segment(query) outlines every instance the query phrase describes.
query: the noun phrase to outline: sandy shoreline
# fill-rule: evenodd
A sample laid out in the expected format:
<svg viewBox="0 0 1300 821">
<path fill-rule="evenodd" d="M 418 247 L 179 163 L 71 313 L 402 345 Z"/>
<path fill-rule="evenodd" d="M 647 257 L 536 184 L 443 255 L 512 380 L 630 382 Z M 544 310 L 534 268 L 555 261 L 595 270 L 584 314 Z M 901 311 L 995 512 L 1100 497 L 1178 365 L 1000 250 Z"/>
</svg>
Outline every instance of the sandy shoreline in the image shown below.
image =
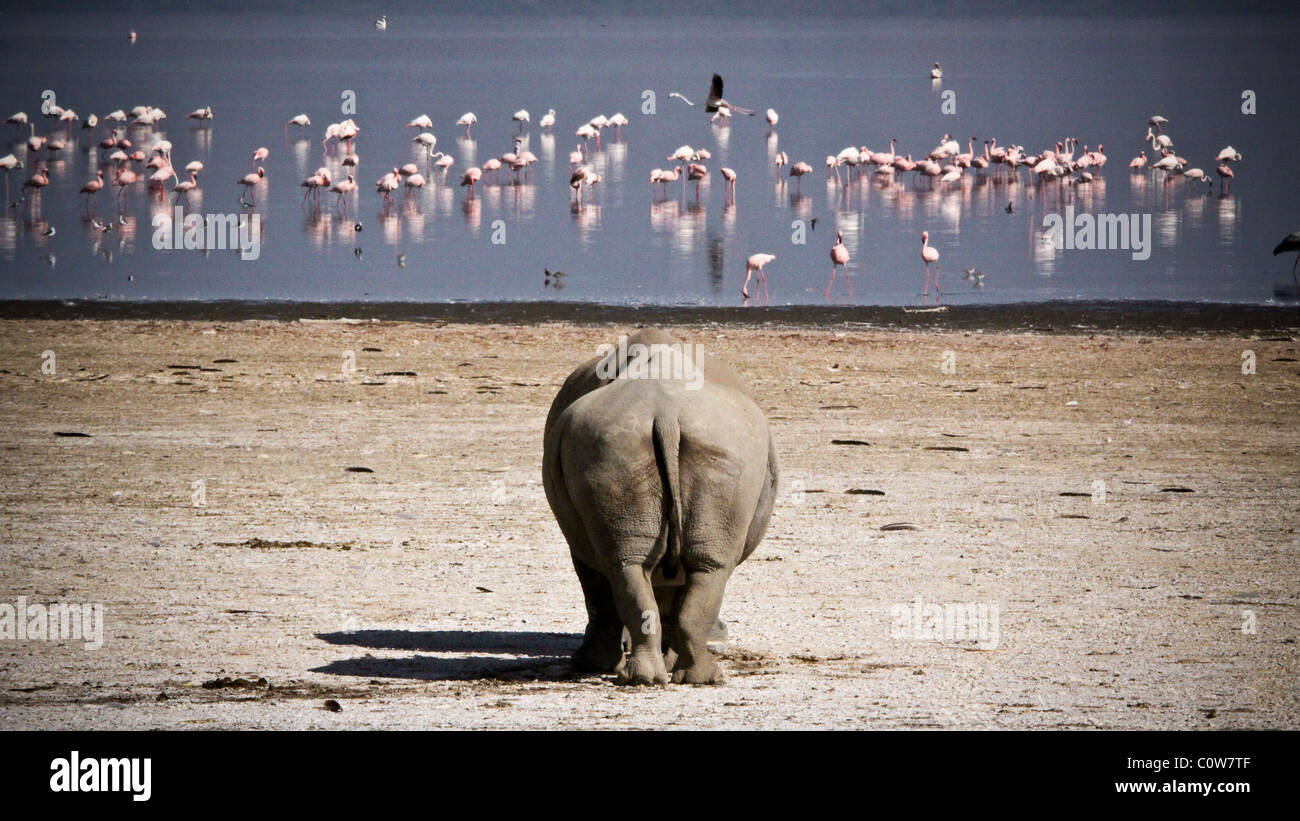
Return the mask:
<svg viewBox="0 0 1300 821">
<path fill-rule="evenodd" d="M 0 600 L 103 602 L 108 615 L 104 647 L 0 639 L 0 728 L 55 727 L 914 727 L 1295 728 L 1300 717 L 1298 484 L 1300 358 L 1294 311 L 1215 312 L 1196 308 L 1140 326 L 1124 319 L 1095 334 L 1063 315 L 1046 320 L 1054 332 L 971 328 L 880 330 L 840 324 L 819 329 L 779 316 L 772 327 L 741 327 L 679 311 L 662 324 L 732 363 L 752 384 L 772 422 L 784 485 L 767 540 L 731 581 L 723 611 L 731 630 L 725 687 L 629 691 L 567 669 L 583 623 L 581 595 L 540 486 L 541 428 L 558 383 L 628 316 L 613 310 L 572 322 L 498 324 L 490 309 L 464 321 L 342 323 L 215 320 L 0 319 L 0 447 L 6 559 L 0 567 Z M 996 604 L 1000 617 L 996 648 L 891 635 L 893 607 L 924 602 Z M 42 373 L 42 351 L 54 351 L 56 373 Z M 1253 351 L 1257 373 L 1241 373 L 1245 350 Z M 881 531 L 894 522 L 914 522 L 918 530 Z M 250 686 L 202 686 L 243 678 Z M 200 479 L 206 505 L 192 503 Z M 350 350 L 357 372 L 341 369 Z"/>
<path fill-rule="evenodd" d="M 574 301 L 491 302 L 380 302 L 206 301 L 0 300 L 0 319 L 241 321 L 357 318 L 371 320 L 453 324 L 533 325 L 554 322 L 582 324 L 688 326 L 723 324 L 729 327 L 784 329 L 894 330 L 989 331 L 1056 333 L 1256 334 L 1300 332 L 1300 305 L 1262 305 L 1149 301 L 1075 301 L 899 307 L 895 306 L 794 305 L 729 307 L 653 305 L 613 305 Z"/>
</svg>

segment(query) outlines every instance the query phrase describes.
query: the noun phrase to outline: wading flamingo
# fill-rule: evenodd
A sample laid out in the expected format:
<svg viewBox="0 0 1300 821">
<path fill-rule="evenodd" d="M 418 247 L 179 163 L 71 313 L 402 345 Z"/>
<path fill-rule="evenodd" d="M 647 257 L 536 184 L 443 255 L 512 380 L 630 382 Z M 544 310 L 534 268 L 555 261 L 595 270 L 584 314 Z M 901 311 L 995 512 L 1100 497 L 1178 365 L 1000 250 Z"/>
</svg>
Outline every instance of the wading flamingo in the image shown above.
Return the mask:
<svg viewBox="0 0 1300 821">
<path fill-rule="evenodd" d="M 747 287 L 752 276 L 757 273 L 759 280 L 763 286 L 765 299 L 768 297 L 767 282 L 763 267 L 777 258 L 771 254 L 758 253 L 750 256 L 747 261 L 746 276 L 742 289 L 742 297 L 749 298 Z"/>
<path fill-rule="evenodd" d="M 238 180 L 237 184 L 243 187 L 240 197 L 241 204 L 246 204 L 244 201 L 245 194 L 252 194 L 252 204 L 255 204 L 255 187 L 265 176 L 265 172 L 263 167 L 259 166 L 256 171 L 245 175 Z"/>
<path fill-rule="evenodd" d="M 842 241 L 842 232 L 837 232 L 837 241 L 830 251 L 830 257 L 832 261 L 832 275 L 825 293 L 826 298 L 829 298 L 831 289 L 835 280 L 836 273 L 839 266 L 845 266 L 845 279 L 848 284 L 850 296 L 852 296 L 852 287 L 847 272 L 847 265 L 850 260 L 849 251 Z"/>
<path fill-rule="evenodd" d="M 922 247 L 921 256 L 925 265 L 925 272 L 926 276 L 925 287 L 923 295 L 928 295 L 930 279 L 930 265 L 935 264 L 934 282 L 936 294 L 940 294 L 939 277 L 939 264 L 940 254 L 937 248 L 929 246 L 928 241 L 928 231 L 922 231 Z"/>
</svg>

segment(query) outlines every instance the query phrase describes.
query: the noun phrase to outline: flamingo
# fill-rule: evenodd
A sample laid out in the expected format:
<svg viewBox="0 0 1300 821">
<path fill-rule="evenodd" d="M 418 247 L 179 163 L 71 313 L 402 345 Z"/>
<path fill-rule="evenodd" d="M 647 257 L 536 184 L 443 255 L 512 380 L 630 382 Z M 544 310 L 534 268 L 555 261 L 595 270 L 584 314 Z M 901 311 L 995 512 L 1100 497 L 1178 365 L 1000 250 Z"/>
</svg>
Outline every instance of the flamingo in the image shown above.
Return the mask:
<svg viewBox="0 0 1300 821">
<path fill-rule="evenodd" d="M 837 241 L 830 251 L 830 257 L 833 263 L 832 270 L 832 275 L 825 294 L 828 299 L 833 285 L 838 267 L 845 266 L 845 278 L 849 285 L 850 296 L 852 296 L 852 288 L 847 273 L 847 265 L 850 260 L 850 255 L 848 250 L 842 241 L 842 232 L 837 232 Z"/>
<path fill-rule="evenodd" d="M 28 188 L 32 190 L 33 194 L 39 193 L 40 190 L 50 183 L 48 165 L 38 167 L 32 177 L 31 177 L 23 183 L 23 188 Z"/>
<path fill-rule="evenodd" d="M 5 124 L 11 124 L 15 126 L 15 139 L 16 141 L 21 130 L 21 126 L 29 123 L 28 115 L 20 110 L 5 120 Z"/>
<path fill-rule="evenodd" d="M 1214 158 L 1218 161 L 1228 163 L 1241 161 L 1242 155 L 1229 145 L 1221 150 Z"/>
<path fill-rule="evenodd" d="M 292 125 L 299 127 L 307 127 L 311 125 L 310 118 L 305 114 L 298 114 L 288 120 L 285 124 L 284 128 L 287 132 L 287 126 Z"/>
<path fill-rule="evenodd" d="M 1227 162 L 1220 162 L 1216 168 L 1216 172 L 1222 179 L 1222 189 L 1225 194 L 1228 192 L 1234 173 Z"/>
<path fill-rule="evenodd" d="M 241 204 L 244 204 L 244 195 L 251 193 L 253 196 L 253 204 L 255 204 L 255 187 L 265 176 L 265 172 L 263 167 L 259 166 L 255 172 L 247 174 L 240 178 L 236 183 L 244 188 L 240 197 Z"/>
<path fill-rule="evenodd" d="M 584 140 L 582 147 L 585 159 L 586 153 L 586 146 L 592 138 L 598 138 L 599 134 L 598 130 L 589 123 L 585 123 L 574 132 L 574 136 L 579 137 Z"/>
<path fill-rule="evenodd" d="M 386 31 L 388 23 L 387 22 L 386 15 L 382 15 L 381 17 L 377 19 L 374 23 L 374 29 L 381 31 Z"/>
<path fill-rule="evenodd" d="M 356 188 L 355 177 L 350 173 L 346 178 L 334 183 L 330 186 L 329 191 L 337 194 L 336 205 L 336 209 L 340 207 L 343 203 L 345 196 L 352 193 Z"/>
<path fill-rule="evenodd" d="M 582 200 L 581 190 L 583 182 L 587 179 L 589 172 L 586 166 L 581 166 L 572 173 L 569 182 L 570 186 L 576 197 L 579 204 Z"/>
<path fill-rule="evenodd" d="M 939 265 L 940 253 L 937 248 L 928 245 L 928 231 L 922 231 L 922 247 L 921 256 L 925 265 L 926 278 L 925 283 L 924 295 L 928 295 L 930 279 L 930 265 L 934 263 L 935 267 L 934 279 L 936 294 L 940 294 L 939 277 Z"/>
<path fill-rule="evenodd" d="M 550 108 L 547 112 L 539 121 L 539 127 L 543 129 L 549 129 L 553 127 L 556 121 L 556 109 Z"/>
<path fill-rule="evenodd" d="M 90 180 L 81 188 L 80 193 L 87 195 L 86 201 L 87 210 L 89 210 L 90 205 L 93 200 L 96 193 L 101 190 L 104 184 L 103 175 L 103 170 L 96 171 L 96 177 Z"/>
<path fill-rule="evenodd" d="M 80 118 L 73 109 L 67 109 L 59 116 L 59 120 L 65 124 L 65 133 L 70 139 L 71 133 L 72 122 L 80 120 Z"/>
<path fill-rule="evenodd" d="M 444 181 L 450 168 L 454 163 L 454 158 L 442 152 L 438 152 L 430 156 L 435 156 L 439 158 L 434 162 L 434 166 L 442 170 Z"/>
<path fill-rule="evenodd" d="M 381 194 L 386 203 L 392 203 L 392 192 L 395 191 L 400 184 L 400 174 L 399 169 L 395 168 L 375 182 L 377 193 Z"/>
<path fill-rule="evenodd" d="M 1147 163 L 1147 158 L 1144 150 L 1140 152 L 1139 156 L 1132 159 L 1129 164 L 1129 167 L 1135 171 L 1141 170 Z"/>
<path fill-rule="evenodd" d="M 753 110 L 739 107 L 728 102 L 723 98 L 723 80 L 719 74 L 715 73 L 712 78 L 710 89 L 705 105 L 706 112 L 712 114 L 717 113 L 720 108 L 724 107 L 733 111 L 752 116 L 757 112 Z M 689 105 L 695 107 L 694 103 L 678 92 L 670 92 L 669 99 L 676 97 Z"/>
<path fill-rule="evenodd" d="M 137 181 L 137 176 L 135 172 L 129 168 L 121 168 L 115 176 L 114 183 L 119 189 L 118 197 L 119 211 L 121 210 L 123 203 L 123 198 L 126 193 L 127 187 Z"/>
<path fill-rule="evenodd" d="M 1164 117 L 1159 115 L 1153 115 L 1149 120 L 1149 127 L 1154 129 L 1156 134 L 1160 134 L 1163 126 L 1168 124 L 1169 121 Z"/>
<path fill-rule="evenodd" d="M 421 114 L 406 124 L 405 127 L 410 128 L 418 128 L 422 130 L 426 130 L 432 128 L 433 124 L 429 116 L 425 114 Z"/>
<path fill-rule="evenodd" d="M 470 190 L 470 196 L 472 199 L 476 184 L 482 176 L 482 170 L 477 167 L 470 167 L 462 176 L 460 185 L 463 187 L 468 186 Z"/>
<path fill-rule="evenodd" d="M 933 67 L 930 72 L 931 79 L 936 80 L 941 79 L 943 75 L 942 69 L 939 63 L 935 62 Z"/>
<path fill-rule="evenodd" d="M 777 258 L 772 254 L 758 253 L 750 256 L 747 261 L 746 278 L 742 288 L 742 296 L 748 298 L 747 286 L 752 276 L 757 273 L 759 281 L 763 284 L 765 299 L 768 295 L 766 278 L 763 267 Z"/>
<path fill-rule="evenodd" d="M 801 184 L 802 176 L 811 172 L 812 168 L 807 162 L 799 162 L 790 167 L 789 176 L 797 178 L 797 191 L 801 189 Z"/>
<path fill-rule="evenodd" d="M 774 109 L 768 108 L 765 113 L 765 118 L 768 123 L 770 128 L 775 128 L 779 121 L 779 115 Z"/>
<path fill-rule="evenodd" d="M 678 168 L 673 168 L 664 170 L 660 173 L 658 181 L 663 185 L 665 195 L 667 183 L 677 181 L 681 176 Z M 683 193 L 684 191 L 684 178 L 682 178 L 683 182 Z"/>
<path fill-rule="evenodd" d="M 252 154 L 252 165 L 256 166 L 259 163 L 265 160 L 269 155 L 269 150 L 265 147 L 260 147 Z"/>
<path fill-rule="evenodd" d="M 1300 286 L 1300 280 L 1296 280 L 1296 269 L 1300 262 L 1300 231 L 1296 231 L 1289 235 L 1277 245 L 1273 251 L 1274 256 L 1284 253 L 1294 251 L 1298 252 L 1296 263 L 1293 264 L 1293 281 Z"/>
<path fill-rule="evenodd" d="M 329 185 L 328 181 L 318 173 L 308 176 L 299 186 L 305 188 L 304 196 L 301 204 L 305 204 L 308 197 L 315 195 L 317 202 L 319 197 L 319 189 Z"/>
<path fill-rule="evenodd" d="M 608 119 L 608 125 L 615 129 L 615 136 L 616 140 L 621 138 L 621 127 L 629 124 L 627 117 L 620 112 L 613 115 Z"/>
<path fill-rule="evenodd" d="M 465 127 L 466 131 L 466 137 L 471 138 L 471 126 L 477 122 L 477 118 L 473 112 L 466 112 L 457 120 L 456 125 Z"/>
<path fill-rule="evenodd" d="M 696 193 L 698 201 L 700 183 L 708 178 L 709 174 L 707 167 L 702 164 L 696 163 L 692 163 L 688 165 L 687 174 L 687 180 L 696 182 Z"/>
<path fill-rule="evenodd" d="M 5 171 L 6 191 L 6 203 L 8 203 L 10 196 L 9 185 L 9 175 L 12 170 L 24 168 L 24 164 L 13 154 L 12 153 L 0 158 L 0 167 Z"/>
<path fill-rule="evenodd" d="M 720 172 L 727 184 L 727 188 L 730 193 L 732 201 L 734 202 L 737 175 L 735 171 L 728 167 L 721 167 Z"/>
<path fill-rule="evenodd" d="M 189 192 L 197 187 L 197 171 L 190 171 L 190 179 L 186 181 L 179 181 L 173 186 L 172 190 L 176 195 L 173 204 L 179 201 L 182 196 L 188 201 Z"/>
<path fill-rule="evenodd" d="M 525 109 L 520 109 L 512 114 L 512 121 L 518 122 L 519 128 L 519 133 L 523 133 L 524 125 L 530 123 L 530 113 Z"/>
<path fill-rule="evenodd" d="M 420 173 L 412 173 L 407 175 L 403 183 L 406 189 L 406 197 L 408 198 L 418 190 L 423 188 L 426 184 L 425 178 Z"/>
<path fill-rule="evenodd" d="M 200 126 L 206 123 L 210 123 L 214 117 L 210 106 L 206 106 L 195 110 L 186 115 L 188 119 L 194 119 L 199 122 Z"/>
</svg>

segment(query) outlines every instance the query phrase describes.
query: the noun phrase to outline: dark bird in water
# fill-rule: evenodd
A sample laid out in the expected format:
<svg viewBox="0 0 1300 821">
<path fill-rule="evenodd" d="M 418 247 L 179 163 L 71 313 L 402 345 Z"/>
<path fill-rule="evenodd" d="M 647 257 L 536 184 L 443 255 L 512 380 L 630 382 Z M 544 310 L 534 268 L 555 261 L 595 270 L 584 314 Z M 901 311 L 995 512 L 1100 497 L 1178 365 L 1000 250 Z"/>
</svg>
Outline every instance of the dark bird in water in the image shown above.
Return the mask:
<svg viewBox="0 0 1300 821">
<path fill-rule="evenodd" d="M 810 229 L 814 231 L 815 231 L 815 228 L 818 218 L 811 218 L 810 223 Z"/>
<path fill-rule="evenodd" d="M 723 80 L 720 75 L 715 73 L 712 78 L 711 87 L 705 105 L 706 111 L 710 113 L 716 113 L 722 108 L 751 116 L 755 115 L 755 110 L 738 107 L 727 101 L 723 97 Z M 694 103 L 678 92 L 670 92 L 669 98 L 677 97 L 689 105 L 694 106 Z"/>
<path fill-rule="evenodd" d="M 1014 210 L 1012 202 L 1009 201 L 1006 207 L 1005 211 L 1009 214 L 1013 214 Z"/>
<path fill-rule="evenodd" d="M 1296 269 L 1300 262 L 1300 231 L 1296 231 L 1291 234 L 1275 247 L 1273 251 L 1274 256 L 1287 252 L 1297 252 L 1297 259 L 1292 271 L 1293 280 L 1300 286 L 1300 280 L 1296 280 Z"/>
</svg>

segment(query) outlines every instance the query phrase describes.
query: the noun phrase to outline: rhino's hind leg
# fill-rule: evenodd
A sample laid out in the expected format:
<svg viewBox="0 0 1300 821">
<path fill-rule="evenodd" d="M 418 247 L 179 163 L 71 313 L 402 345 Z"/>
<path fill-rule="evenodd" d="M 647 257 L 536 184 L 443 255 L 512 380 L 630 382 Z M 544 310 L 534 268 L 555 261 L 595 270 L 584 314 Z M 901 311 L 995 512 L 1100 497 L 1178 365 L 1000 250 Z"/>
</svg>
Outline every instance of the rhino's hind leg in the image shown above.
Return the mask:
<svg viewBox="0 0 1300 821">
<path fill-rule="evenodd" d="M 613 672 L 622 658 L 621 636 L 623 629 L 614 600 L 612 587 L 604 574 L 590 567 L 574 556 L 573 563 L 583 591 L 588 617 L 583 642 L 572 658 L 575 668 L 582 671 Z"/>
<path fill-rule="evenodd" d="M 671 677 L 674 683 L 700 684 L 717 684 L 723 681 L 722 669 L 708 648 L 708 643 L 717 623 L 726 584 L 731 572 L 730 568 L 690 573 L 677 617 L 675 649 L 677 655 Z"/>
<path fill-rule="evenodd" d="M 611 580 L 616 604 L 623 623 L 627 628 L 631 641 L 631 651 L 618 666 L 616 682 L 620 684 L 647 685 L 668 683 L 669 678 L 662 653 L 663 629 L 654 591 L 645 568 L 639 564 L 630 564 L 620 568 Z"/>
</svg>

